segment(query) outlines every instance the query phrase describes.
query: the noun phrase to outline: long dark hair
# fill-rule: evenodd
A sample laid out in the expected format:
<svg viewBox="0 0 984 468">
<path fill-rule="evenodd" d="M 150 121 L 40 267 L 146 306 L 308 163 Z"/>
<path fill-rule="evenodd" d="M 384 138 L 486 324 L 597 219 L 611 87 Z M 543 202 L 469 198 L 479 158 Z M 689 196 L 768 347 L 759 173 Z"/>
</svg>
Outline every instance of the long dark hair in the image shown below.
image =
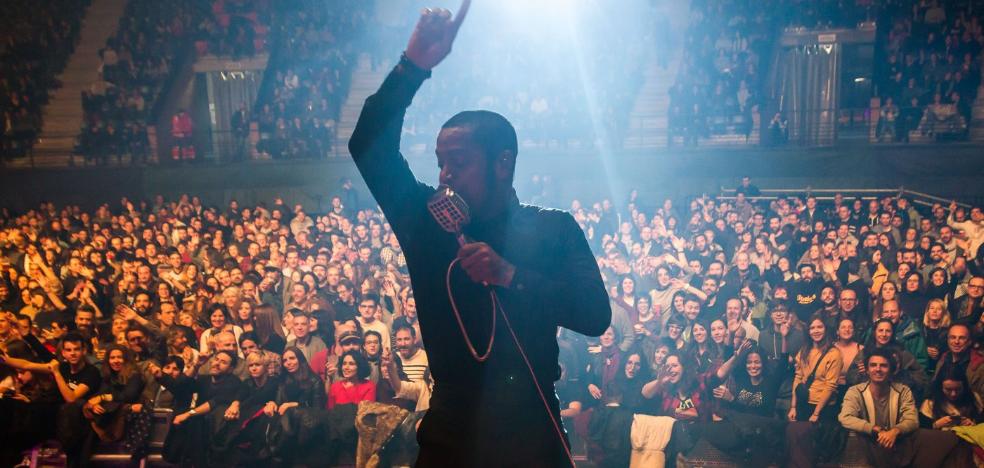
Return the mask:
<svg viewBox="0 0 984 468">
<path fill-rule="evenodd" d="M 104 381 L 108 382 L 115 379 L 121 384 L 126 384 L 131 376 L 137 373 L 137 369 L 132 352 L 127 348 L 118 344 L 113 344 L 108 347 L 105 354 L 105 358 L 101 370 L 101 375 Z M 122 368 L 118 373 L 114 373 L 110 367 L 109 362 L 110 355 L 115 351 L 120 351 L 124 360 Z"/>
<path fill-rule="evenodd" d="M 804 370 L 808 368 L 809 364 L 809 356 L 812 350 L 815 346 L 820 352 L 820 360 L 830 349 L 834 343 L 831 327 L 824 321 L 824 316 L 820 313 L 814 313 L 807 323 L 807 331 L 814 321 L 819 321 L 824 327 L 824 335 L 819 343 L 814 343 L 811 336 L 810 346 L 804 346 L 799 352 L 797 360 L 797 364 L 802 366 Z"/>
<path fill-rule="evenodd" d="M 297 346 L 291 346 L 284 349 L 284 354 L 291 352 L 295 355 L 298 362 L 298 369 L 293 373 L 285 372 L 287 380 L 297 383 L 303 386 L 316 377 L 302 351 Z"/>
<path fill-rule="evenodd" d="M 358 381 L 363 382 L 371 375 L 371 367 L 368 361 L 360 351 L 355 350 L 351 350 L 344 353 L 338 358 L 337 367 L 340 371 L 346 356 L 351 356 L 355 362 L 357 367 L 357 372 L 356 376 Z"/>
<path fill-rule="evenodd" d="M 981 420 L 981 412 L 965 372 L 958 367 L 947 366 L 942 374 L 936 377 L 933 381 L 930 398 L 933 400 L 933 418 L 935 419 L 948 415 L 943 410 L 945 404 L 949 402 L 943 392 L 942 383 L 947 380 L 960 382 L 962 386 L 962 391 L 955 401 L 951 403 L 959 411 L 960 415 L 968 418 L 972 420 L 976 423 Z"/>
</svg>

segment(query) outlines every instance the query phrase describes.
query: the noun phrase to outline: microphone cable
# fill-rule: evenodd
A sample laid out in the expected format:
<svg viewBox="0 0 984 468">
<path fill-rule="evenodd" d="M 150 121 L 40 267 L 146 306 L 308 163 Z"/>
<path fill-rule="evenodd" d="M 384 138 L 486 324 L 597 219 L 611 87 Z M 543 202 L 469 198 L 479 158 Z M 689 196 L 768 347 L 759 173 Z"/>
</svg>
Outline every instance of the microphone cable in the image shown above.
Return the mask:
<svg viewBox="0 0 984 468">
<path fill-rule="evenodd" d="M 496 312 L 501 313 L 504 322 L 513 342 L 522 358 L 550 420 L 564 450 L 566 456 L 572 468 L 576 467 L 572 453 L 557 417 L 552 412 L 548 401 L 526 353 L 519 340 L 493 288 L 485 284 L 489 291 L 492 308 L 491 321 L 492 325 L 489 342 L 484 355 L 479 355 L 466 331 L 451 288 L 451 273 L 455 265 L 459 262 L 461 258 L 455 258 L 449 265 L 446 274 L 446 287 L 450 303 L 461 333 L 470 352 L 475 360 L 481 363 L 485 362 L 490 355 L 494 341 L 496 329 Z"/>
</svg>

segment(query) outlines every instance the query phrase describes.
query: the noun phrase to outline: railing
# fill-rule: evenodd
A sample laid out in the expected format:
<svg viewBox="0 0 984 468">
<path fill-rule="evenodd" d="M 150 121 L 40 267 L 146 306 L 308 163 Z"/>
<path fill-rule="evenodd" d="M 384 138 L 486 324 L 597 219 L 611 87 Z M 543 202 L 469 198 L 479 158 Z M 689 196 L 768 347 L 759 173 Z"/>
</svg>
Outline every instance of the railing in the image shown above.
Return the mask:
<svg viewBox="0 0 984 468">
<path fill-rule="evenodd" d="M 845 198 L 859 198 L 863 200 L 871 200 L 883 198 L 887 196 L 901 197 L 906 196 L 911 199 L 914 204 L 930 207 L 937 203 L 949 205 L 953 200 L 901 187 L 897 188 L 872 189 L 852 188 L 830 189 L 814 189 L 810 187 L 793 189 L 760 189 L 761 196 L 745 197 L 750 200 L 775 200 L 779 198 L 791 196 L 800 196 L 807 194 L 815 196 L 818 201 L 829 201 L 834 200 L 836 195 L 841 195 Z M 736 198 L 736 188 L 729 188 L 721 187 L 719 199 L 732 200 Z M 958 206 L 970 208 L 969 203 L 957 202 Z"/>
</svg>

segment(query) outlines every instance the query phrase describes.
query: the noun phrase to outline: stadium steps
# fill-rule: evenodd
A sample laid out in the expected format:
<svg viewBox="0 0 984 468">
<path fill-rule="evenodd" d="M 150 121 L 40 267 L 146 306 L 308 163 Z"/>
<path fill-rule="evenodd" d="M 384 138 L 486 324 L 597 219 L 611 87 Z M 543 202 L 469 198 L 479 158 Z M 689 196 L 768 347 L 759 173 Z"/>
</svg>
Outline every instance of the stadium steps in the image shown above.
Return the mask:
<svg viewBox="0 0 984 468">
<path fill-rule="evenodd" d="M 51 98 L 43 112 L 43 125 L 39 139 L 34 148 L 35 154 L 33 160 L 27 158 L 19 160 L 20 164 L 42 166 L 64 166 L 69 164 L 76 137 L 79 133 L 83 118 L 81 93 L 89 87 L 99 76 L 99 68 L 101 61 L 98 52 L 116 31 L 127 2 L 126 0 L 92 0 L 83 20 L 79 41 L 65 68 L 58 78 L 63 85 L 51 94 Z"/>
<path fill-rule="evenodd" d="M 370 58 L 365 54 L 361 54 L 352 73 L 350 90 L 341 110 L 336 135 L 336 140 L 339 145 L 337 152 L 340 156 L 349 157 L 348 142 L 353 132 L 365 100 L 369 96 L 375 92 L 381 84 L 392 64 L 382 64 L 376 70 L 372 70 Z"/>
<path fill-rule="evenodd" d="M 667 67 L 663 68 L 659 66 L 655 60 L 650 62 L 646 70 L 644 83 L 637 96 L 629 116 L 629 127 L 624 138 L 623 147 L 627 149 L 667 147 L 668 111 L 670 102 L 669 91 L 675 80 L 683 51 L 677 48 L 671 56 Z"/>
</svg>

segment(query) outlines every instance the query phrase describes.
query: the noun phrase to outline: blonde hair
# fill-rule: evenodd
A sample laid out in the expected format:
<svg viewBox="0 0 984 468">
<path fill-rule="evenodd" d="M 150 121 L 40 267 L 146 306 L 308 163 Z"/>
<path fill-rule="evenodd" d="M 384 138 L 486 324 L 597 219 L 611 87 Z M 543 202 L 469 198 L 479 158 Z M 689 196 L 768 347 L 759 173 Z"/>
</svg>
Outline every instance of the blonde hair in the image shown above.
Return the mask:
<svg viewBox="0 0 984 468">
<path fill-rule="evenodd" d="M 950 314 L 943 300 L 941 299 L 932 299 L 928 302 L 924 311 L 922 323 L 926 327 L 930 326 L 928 314 L 930 307 L 934 304 L 939 304 L 942 311 L 942 315 L 939 326 L 942 328 L 950 327 L 952 319 Z"/>
</svg>

